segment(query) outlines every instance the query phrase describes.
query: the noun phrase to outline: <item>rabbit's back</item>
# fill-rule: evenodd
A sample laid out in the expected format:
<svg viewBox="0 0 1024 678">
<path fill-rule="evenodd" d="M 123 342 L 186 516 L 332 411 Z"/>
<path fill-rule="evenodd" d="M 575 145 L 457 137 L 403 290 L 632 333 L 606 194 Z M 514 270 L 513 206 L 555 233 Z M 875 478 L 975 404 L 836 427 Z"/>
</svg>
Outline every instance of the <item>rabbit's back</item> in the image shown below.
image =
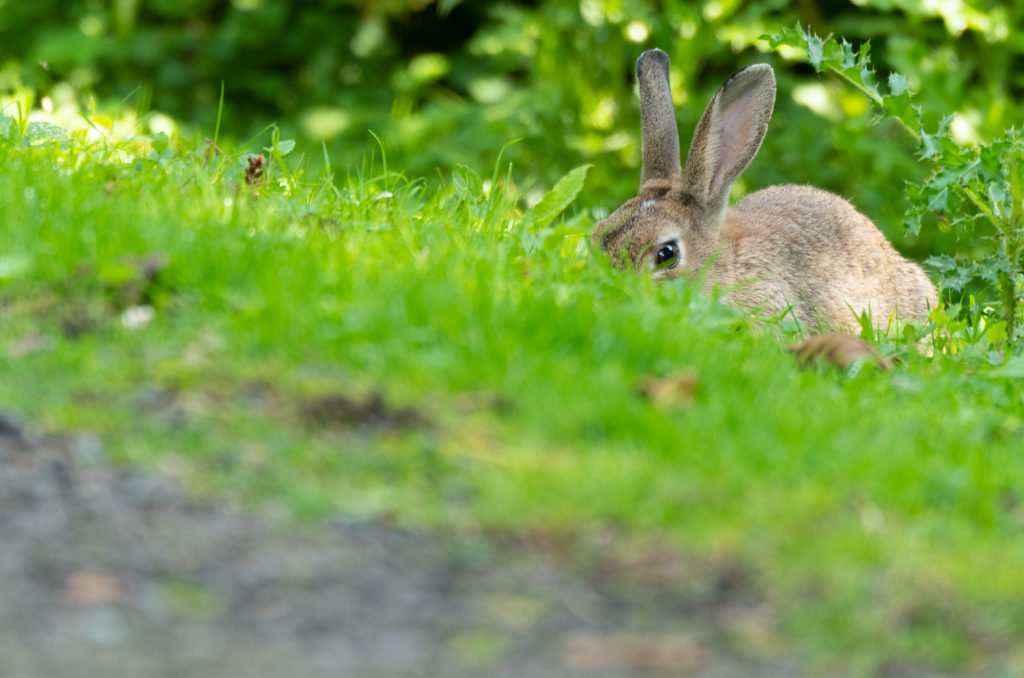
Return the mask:
<svg viewBox="0 0 1024 678">
<path fill-rule="evenodd" d="M 856 329 L 854 314 L 870 310 L 874 325 L 884 328 L 893 314 L 902 319 L 916 318 L 938 304 L 936 290 L 921 267 L 903 258 L 868 218 L 839 196 L 810 186 L 783 185 L 769 187 L 747 196 L 728 210 L 721 233 L 720 252 L 712 266 L 710 280 L 724 288 L 737 287 L 727 295 L 730 301 L 750 309 L 759 308 L 766 314 L 778 314 L 790 306 L 799 322 L 814 327 L 824 322 L 838 329 Z"/>
</svg>

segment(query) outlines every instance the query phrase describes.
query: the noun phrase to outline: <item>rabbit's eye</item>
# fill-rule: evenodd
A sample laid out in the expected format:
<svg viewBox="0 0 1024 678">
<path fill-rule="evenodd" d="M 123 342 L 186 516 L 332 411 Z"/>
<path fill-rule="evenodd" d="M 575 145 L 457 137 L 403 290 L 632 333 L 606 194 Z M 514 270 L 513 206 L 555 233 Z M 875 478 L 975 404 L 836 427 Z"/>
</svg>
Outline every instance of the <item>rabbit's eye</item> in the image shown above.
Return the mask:
<svg viewBox="0 0 1024 678">
<path fill-rule="evenodd" d="M 676 264 L 678 257 L 676 243 L 672 242 L 666 244 L 656 253 L 655 264 L 657 269 L 671 268 Z"/>
</svg>

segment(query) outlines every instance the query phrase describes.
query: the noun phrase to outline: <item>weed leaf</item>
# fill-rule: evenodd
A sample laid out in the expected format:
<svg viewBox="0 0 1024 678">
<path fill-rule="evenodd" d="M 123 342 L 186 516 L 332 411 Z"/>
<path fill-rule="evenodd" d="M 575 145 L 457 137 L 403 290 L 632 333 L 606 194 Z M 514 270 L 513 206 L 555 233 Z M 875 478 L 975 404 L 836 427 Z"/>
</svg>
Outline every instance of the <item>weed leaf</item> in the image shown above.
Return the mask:
<svg viewBox="0 0 1024 678">
<path fill-rule="evenodd" d="M 527 230 L 536 231 L 545 227 L 572 202 L 583 188 L 587 174 L 592 165 L 588 164 L 577 167 L 558 180 L 553 189 L 546 194 L 537 204 L 524 215 L 523 224 Z"/>
</svg>

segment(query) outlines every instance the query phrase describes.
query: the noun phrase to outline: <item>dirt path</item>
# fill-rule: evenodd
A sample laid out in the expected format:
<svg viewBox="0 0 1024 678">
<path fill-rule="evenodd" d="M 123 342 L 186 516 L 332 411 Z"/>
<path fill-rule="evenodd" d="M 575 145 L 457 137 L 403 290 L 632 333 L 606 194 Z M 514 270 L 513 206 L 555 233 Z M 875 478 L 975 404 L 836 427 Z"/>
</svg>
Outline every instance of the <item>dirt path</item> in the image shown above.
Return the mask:
<svg viewBox="0 0 1024 678">
<path fill-rule="evenodd" d="M 719 610 L 654 589 L 623 594 L 572 571 L 562 571 L 539 553 L 517 548 L 460 548 L 448 538 L 416 534 L 381 525 L 331 525 L 291 535 L 258 515 L 190 501 L 172 482 L 160 476 L 111 468 L 94 438 L 30 437 L 12 419 L 0 416 L 0 677 L 106 677 L 417 676 L 579 676 L 686 675 L 703 677 L 792 676 L 798 673 L 732 653 Z"/>
</svg>

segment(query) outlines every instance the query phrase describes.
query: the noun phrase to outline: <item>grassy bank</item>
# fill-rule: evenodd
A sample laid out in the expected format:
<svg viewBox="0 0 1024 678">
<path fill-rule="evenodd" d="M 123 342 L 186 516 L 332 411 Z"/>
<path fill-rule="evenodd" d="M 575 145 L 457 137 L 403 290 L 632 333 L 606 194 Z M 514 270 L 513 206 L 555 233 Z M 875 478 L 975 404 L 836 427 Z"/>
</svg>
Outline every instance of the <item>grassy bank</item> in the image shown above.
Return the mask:
<svg viewBox="0 0 1024 678">
<path fill-rule="evenodd" d="M 607 550 L 629 564 L 652 552 L 677 554 L 680 562 L 657 585 L 684 589 L 701 585 L 713 570 L 737 571 L 770 615 L 769 631 L 749 651 L 773 655 L 793 653 L 842 673 L 867 675 L 886 662 L 935 665 L 969 671 L 1010 669 L 1024 661 L 1015 641 L 1024 631 L 1024 532 L 1021 370 L 1004 362 L 983 337 L 946 324 L 933 355 L 921 356 L 908 338 L 881 338 L 882 349 L 902 360 L 897 370 L 798 368 L 778 327 L 757 323 L 682 283 L 661 285 L 612 271 L 589 252 L 590 206 L 578 205 L 550 224 L 537 210 L 527 211 L 503 169 L 413 180 L 368 161 L 362 171 L 309 176 L 274 150 L 256 183 L 245 181 L 246 156 L 164 149 L 162 141 L 110 142 L 38 128 L 35 142 L 10 123 L 0 146 L 0 403 L 47 431 L 92 430 L 119 461 L 173 472 L 195 491 L 277 505 L 301 518 L 340 514 L 471 534 L 500 530 L 568 543 L 584 552 Z"/>
</svg>

